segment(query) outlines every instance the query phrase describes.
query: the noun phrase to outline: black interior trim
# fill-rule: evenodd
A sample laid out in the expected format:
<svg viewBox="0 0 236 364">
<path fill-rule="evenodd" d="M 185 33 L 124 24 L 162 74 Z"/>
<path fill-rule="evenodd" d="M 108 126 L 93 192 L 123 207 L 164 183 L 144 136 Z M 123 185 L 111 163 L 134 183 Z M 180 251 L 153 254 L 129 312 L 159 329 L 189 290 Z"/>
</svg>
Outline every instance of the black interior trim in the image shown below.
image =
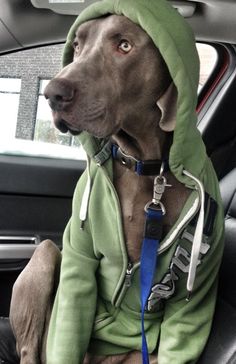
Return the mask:
<svg viewBox="0 0 236 364">
<path fill-rule="evenodd" d="M 18 194 L 42 196 L 50 196 L 71 197 L 77 182 L 86 165 L 86 161 L 48 158 L 21 156 L 14 156 L 0 155 L 0 168 L 1 172 L 0 185 L 0 192 L 4 192 L 4 194 Z"/>
<path fill-rule="evenodd" d="M 5 33 L 1 33 L 0 52 L 1 53 L 12 50 L 20 49 L 38 45 L 49 44 L 60 42 L 64 42 L 70 27 L 76 17 L 69 15 L 60 15 L 46 9 L 38 9 L 34 7 L 29 0 L 1 0 L 0 19 L 2 26 L 0 29 Z M 27 23 L 27 27 L 23 26 Z"/>
</svg>

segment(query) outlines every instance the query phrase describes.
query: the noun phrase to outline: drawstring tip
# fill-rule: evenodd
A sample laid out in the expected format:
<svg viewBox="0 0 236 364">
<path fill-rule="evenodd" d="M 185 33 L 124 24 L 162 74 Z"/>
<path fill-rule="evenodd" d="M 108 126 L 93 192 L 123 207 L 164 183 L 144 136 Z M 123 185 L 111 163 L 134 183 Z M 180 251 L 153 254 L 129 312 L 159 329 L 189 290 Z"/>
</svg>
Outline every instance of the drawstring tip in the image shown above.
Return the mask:
<svg viewBox="0 0 236 364">
<path fill-rule="evenodd" d="M 84 230 L 84 220 L 81 220 L 80 229 L 80 230 Z"/>
<path fill-rule="evenodd" d="M 188 302 L 191 300 L 192 292 L 193 291 L 188 291 L 186 299 L 187 303 Z"/>
</svg>

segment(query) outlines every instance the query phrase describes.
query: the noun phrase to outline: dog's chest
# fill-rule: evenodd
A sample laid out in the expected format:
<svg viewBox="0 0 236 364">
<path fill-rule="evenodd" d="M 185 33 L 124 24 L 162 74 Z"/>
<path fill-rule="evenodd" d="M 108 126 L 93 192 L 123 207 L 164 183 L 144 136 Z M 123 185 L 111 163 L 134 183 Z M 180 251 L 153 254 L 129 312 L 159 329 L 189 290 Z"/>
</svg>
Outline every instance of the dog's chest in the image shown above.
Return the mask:
<svg viewBox="0 0 236 364">
<path fill-rule="evenodd" d="M 129 258 L 133 262 L 138 261 L 140 257 L 143 233 L 145 221 L 145 215 L 144 208 L 147 202 L 152 199 L 153 179 L 146 176 L 138 176 L 133 172 L 115 163 L 114 172 L 114 184 L 120 201 L 124 234 L 124 237 Z"/>
<path fill-rule="evenodd" d="M 144 208 L 147 203 L 152 200 L 153 194 L 154 177 L 138 176 L 133 172 L 116 163 L 114 164 L 114 184 L 120 201 L 122 217 L 124 236 L 127 251 L 130 261 L 135 262 L 140 259 L 141 250 L 145 220 L 145 213 Z M 188 189 L 177 181 L 172 175 L 169 178 L 172 185 L 165 193 L 162 200 L 166 208 L 167 212 L 163 220 L 163 237 L 167 234 L 176 221 L 190 193 Z"/>
</svg>

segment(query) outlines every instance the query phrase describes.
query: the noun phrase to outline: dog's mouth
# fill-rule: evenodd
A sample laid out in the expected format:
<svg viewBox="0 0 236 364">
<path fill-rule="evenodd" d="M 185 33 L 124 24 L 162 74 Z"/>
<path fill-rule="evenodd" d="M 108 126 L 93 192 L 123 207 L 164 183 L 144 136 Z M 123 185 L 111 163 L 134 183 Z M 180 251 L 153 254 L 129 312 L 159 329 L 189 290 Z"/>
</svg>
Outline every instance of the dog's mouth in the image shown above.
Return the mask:
<svg viewBox="0 0 236 364">
<path fill-rule="evenodd" d="M 54 112 L 53 113 L 53 119 L 55 127 L 60 131 L 60 132 L 66 134 L 64 133 L 70 132 L 71 134 L 75 136 L 81 133 L 81 130 L 78 130 L 78 129 L 71 126 L 70 123 L 60 116 L 58 113 Z"/>
<path fill-rule="evenodd" d="M 79 119 L 74 117 L 73 114 L 69 114 L 55 111 L 52 111 L 54 125 L 61 133 L 65 133 L 69 132 L 74 136 L 78 135 L 84 131 L 93 136 L 100 139 L 103 138 L 110 138 L 113 134 L 118 132 L 118 126 L 111 125 L 111 123 L 107 123 L 107 111 L 103 108 L 102 112 L 96 113 L 93 115 L 87 115 L 79 120 Z"/>
<path fill-rule="evenodd" d="M 75 136 L 81 133 L 81 131 L 74 129 L 70 126 L 68 125 L 67 124 L 65 120 L 62 119 L 60 120 L 55 124 L 57 128 L 60 132 L 65 133 L 69 132 L 73 135 Z"/>
</svg>

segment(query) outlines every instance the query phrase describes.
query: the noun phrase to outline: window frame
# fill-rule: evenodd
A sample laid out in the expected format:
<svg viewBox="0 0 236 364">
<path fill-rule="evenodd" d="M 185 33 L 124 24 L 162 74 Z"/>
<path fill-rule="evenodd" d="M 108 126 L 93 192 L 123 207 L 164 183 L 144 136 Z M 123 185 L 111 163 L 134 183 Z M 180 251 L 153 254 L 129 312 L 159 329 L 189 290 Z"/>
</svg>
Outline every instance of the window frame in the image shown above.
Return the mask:
<svg viewBox="0 0 236 364">
<path fill-rule="evenodd" d="M 72 147 L 65 147 L 61 145 L 57 146 L 50 143 L 50 147 L 45 154 L 44 142 L 38 142 L 34 140 L 20 140 L 16 142 L 15 148 L 9 148 L 6 144 L 3 148 L 0 144 L 0 154 L 15 155 L 25 155 L 29 156 L 51 158 L 74 159 L 84 160 L 86 157 L 83 151 Z M 197 111 L 199 115 L 201 114 L 210 97 L 227 70 L 229 59 L 228 61 L 229 55 L 222 45 L 218 44 L 214 44 L 207 42 L 197 42 L 195 43 L 202 43 L 211 46 L 216 50 L 217 58 L 215 65 L 206 82 L 201 89 L 198 96 L 198 104 Z M 8 52 L 8 54 L 23 52 L 28 50 L 54 46 L 62 46 L 62 42 L 52 44 L 37 46 L 13 52 Z M 40 95 L 40 82 L 49 78 L 38 75 L 37 109 Z M 33 135 L 34 133 L 36 124 L 37 110 L 35 115 Z M 61 152 L 57 149 L 60 148 Z M 71 150 L 75 149 L 75 151 Z"/>
</svg>

